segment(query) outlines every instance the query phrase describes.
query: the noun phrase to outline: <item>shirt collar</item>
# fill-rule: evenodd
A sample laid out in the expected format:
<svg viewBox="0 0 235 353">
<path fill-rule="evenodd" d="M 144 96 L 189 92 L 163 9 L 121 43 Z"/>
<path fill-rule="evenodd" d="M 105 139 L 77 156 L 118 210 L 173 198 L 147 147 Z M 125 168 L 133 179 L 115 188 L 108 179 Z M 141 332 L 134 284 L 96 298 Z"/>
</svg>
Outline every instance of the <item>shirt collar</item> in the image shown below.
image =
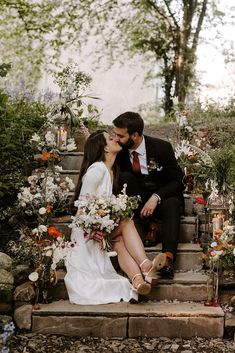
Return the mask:
<svg viewBox="0 0 235 353">
<path fill-rule="evenodd" d="M 129 151 L 130 155 L 133 151 L 136 151 L 138 154 L 143 156 L 145 154 L 146 150 L 145 143 L 145 139 L 143 135 L 142 136 L 142 140 L 140 144 L 135 150 L 133 149 L 129 149 Z"/>
</svg>

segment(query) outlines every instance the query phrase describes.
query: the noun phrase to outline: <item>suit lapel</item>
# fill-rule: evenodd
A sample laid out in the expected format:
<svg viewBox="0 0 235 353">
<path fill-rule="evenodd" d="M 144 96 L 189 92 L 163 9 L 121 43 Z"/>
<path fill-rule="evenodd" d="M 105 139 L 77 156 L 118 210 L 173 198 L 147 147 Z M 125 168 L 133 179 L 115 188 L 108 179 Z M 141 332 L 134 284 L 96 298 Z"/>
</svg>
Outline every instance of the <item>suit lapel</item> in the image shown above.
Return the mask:
<svg viewBox="0 0 235 353">
<path fill-rule="evenodd" d="M 148 136 L 144 136 L 145 138 L 146 155 L 147 161 L 147 165 L 149 165 L 150 160 L 152 160 L 156 161 L 156 148 L 152 142 L 152 141 Z"/>
</svg>

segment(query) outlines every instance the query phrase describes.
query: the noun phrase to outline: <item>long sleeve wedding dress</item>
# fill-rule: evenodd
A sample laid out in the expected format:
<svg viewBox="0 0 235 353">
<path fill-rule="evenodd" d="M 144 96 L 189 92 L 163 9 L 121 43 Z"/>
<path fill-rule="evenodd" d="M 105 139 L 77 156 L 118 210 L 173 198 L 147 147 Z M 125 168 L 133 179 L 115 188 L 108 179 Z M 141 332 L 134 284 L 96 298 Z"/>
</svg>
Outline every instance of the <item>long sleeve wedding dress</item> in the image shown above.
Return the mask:
<svg viewBox="0 0 235 353">
<path fill-rule="evenodd" d="M 137 294 L 133 290 L 131 285 L 128 279 L 116 273 L 110 260 L 108 253 L 100 249 L 100 244 L 93 240 L 86 242 L 84 238 L 84 231 L 77 227 L 72 229 L 71 240 L 76 242 L 76 246 L 69 251 L 66 262 L 67 273 L 65 277 L 65 282 L 69 297 L 70 302 L 76 304 L 103 304 L 124 301 L 129 301 L 133 298 L 137 300 Z M 98 196 L 103 195 L 112 195 L 112 183 L 110 174 L 106 166 L 103 162 L 94 162 L 88 169 L 82 180 L 82 186 L 80 195 L 84 195 L 89 194 Z"/>
</svg>

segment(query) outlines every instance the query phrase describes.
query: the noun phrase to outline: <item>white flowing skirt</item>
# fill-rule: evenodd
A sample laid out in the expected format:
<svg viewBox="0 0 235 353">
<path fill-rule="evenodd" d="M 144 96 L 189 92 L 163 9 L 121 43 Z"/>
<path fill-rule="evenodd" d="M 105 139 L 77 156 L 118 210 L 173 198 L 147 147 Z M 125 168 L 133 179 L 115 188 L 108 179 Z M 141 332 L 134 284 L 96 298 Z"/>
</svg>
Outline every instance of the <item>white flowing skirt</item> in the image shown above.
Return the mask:
<svg viewBox="0 0 235 353">
<path fill-rule="evenodd" d="M 72 233 L 71 240 L 76 242 L 76 246 L 69 251 L 66 262 L 67 273 L 65 277 L 65 282 L 70 302 L 76 304 L 102 304 L 119 302 L 122 300 L 128 302 L 131 298 L 138 299 L 136 292 L 134 292 L 128 279 L 122 276 L 117 274 L 111 262 L 107 252 L 100 249 L 100 245 L 98 242 L 91 240 L 85 243 L 83 231 L 79 228 L 73 228 Z"/>
</svg>

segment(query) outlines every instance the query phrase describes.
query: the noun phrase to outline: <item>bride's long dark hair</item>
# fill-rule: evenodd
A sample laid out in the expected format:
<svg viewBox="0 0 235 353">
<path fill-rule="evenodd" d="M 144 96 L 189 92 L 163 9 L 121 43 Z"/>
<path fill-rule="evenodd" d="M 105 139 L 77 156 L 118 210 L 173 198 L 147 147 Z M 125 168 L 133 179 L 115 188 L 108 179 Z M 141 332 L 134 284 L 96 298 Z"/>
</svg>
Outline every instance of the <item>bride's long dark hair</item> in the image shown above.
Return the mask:
<svg viewBox="0 0 235 353">
<path fill-rule="evenodd" d="M 75 188 L 75 191 L 74 200 L 78 200 L 77 199 L 79 195 L 82 183 L 82 179 L 90 165 L 98 161 L 105 161 L 105 153 L 104 149 L 106 145 L 106 141 L 104 136 L 104 132 L 108 132 L 104 129 L 99 129 L 91 134 L 86 141 L 84 147 L 84 156 L 79 175 L 78 182 Z M 116 192 L 117 188 L 118 170 L 118 166 L 117 168 L 116 160 L 113 166 L 114 179 L 113 186 L 113 191 Z"/>
</svg>

